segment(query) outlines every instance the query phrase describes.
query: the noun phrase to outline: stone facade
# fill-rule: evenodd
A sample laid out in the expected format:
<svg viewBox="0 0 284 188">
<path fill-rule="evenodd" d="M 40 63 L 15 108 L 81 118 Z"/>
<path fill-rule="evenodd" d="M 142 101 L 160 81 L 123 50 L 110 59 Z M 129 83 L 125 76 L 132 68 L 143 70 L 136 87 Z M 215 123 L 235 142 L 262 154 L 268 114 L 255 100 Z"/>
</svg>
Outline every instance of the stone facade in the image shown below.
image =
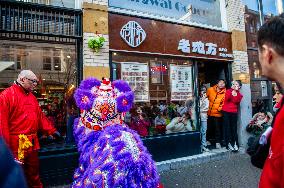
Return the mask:
<svg viewBox="0 0 284 188">
<path fill-rule="evenodd" d="M 238 131 L 239 143 L 241 147 L 246 147 L 247 140 L 249 136 L 245 129 L 246 126 L 249 122 L 252 116 L 251 96 L 250 79 L 248 60 L 246 35 L 245 30 L 245 21 L 244 17 L 245 13 L 245 7 L 241 0 L 227 0 L 227 15 L 228 29 L 232 34 L 232 47 L 234 58 L 234 63 L 233 61 L 232 66 L 233 80 L 238 79 L 243 81 L 243 86 L 241 92 L 244 96 L 241 103 L 238 121 Z"/>
<path fill-rule="evenodd" d="M 249 83 L 250 78 L 249 80 L 248 58 L 246 46 L 245 22 L 244 16 L 245 8 L 241 0 L 228 0 L 227 3 L 227 14 L 228 30 L 233 33 L 232 34 L 232 44 L 234 57 L 234 61 L 232 65 L 233 69 L 232 71 L 234 80 L 235 79 L 241 79 L 244 83 Z M 238 76 L 242 73 L 242 77 Z"/>
<path fill-rule="evenodd" d="M 244 16 L 244 6 L 241 0 L 227 0 L 226 4 L 227 14 L 228 30 L 231 31 L 236 30 L 241 31 L 245 31 Z"/>
<path fill-rule="evenodd" d="M 109 58 L 109 47 L 108 24 L 108 17 L 107 6 L 108 0 L 102 0 L 96 1 L 88 0 L 84 2 L 82 7 L 83 9 L 83 68 L 84 66 L 83 75 L 84 78 L 92 76 L 100 79 L 103 77 L 110 77 Z M 103 36 L 106 40 L 102 48 L 97 52 L 92 49 L 88 47 L 88 41 L 92 38 L 99 36 Z"/>
</svg>

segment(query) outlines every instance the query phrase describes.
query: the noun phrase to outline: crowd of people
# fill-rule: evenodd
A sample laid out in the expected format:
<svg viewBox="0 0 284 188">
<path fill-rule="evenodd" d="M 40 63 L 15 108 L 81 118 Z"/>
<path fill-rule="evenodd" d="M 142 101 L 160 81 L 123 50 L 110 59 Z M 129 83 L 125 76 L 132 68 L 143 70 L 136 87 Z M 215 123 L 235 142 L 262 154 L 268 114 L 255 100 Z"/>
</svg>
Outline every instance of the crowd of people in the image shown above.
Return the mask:
<svg viewBox="0 0 284 188">
<path fill-rule="evenodd" d="M 237 128 L 237 117 L 239 105 L 242 99 L 242 95 L 239 91 L 242 85 L 242 83 L 238 80 L 232 82 L 231 88 L 226 90 L 226 84 L 224 79 L 219 79 L 217 84 L 209 88 L 202 86 L 200 90 L 199 102 L 193 97 L 189 97 L 186 101 L 176 102 L 171 102 L 167 104 L 163 102 L 156 104 L 147 103 L 137 104 L 125 115 L 124 123 L 128 124 L 131 129 L 136 130 L 139 135 L 143 137 L 162 134 L 168 134 L 181 132 L 194 131 L 198 130 L 197 127 L 199 121 L 200 125 L 201 141 L 202 144 L 201 149 L 205 152 L 209 151 L 207 144 L 214 145 L 218 148 L 225 147 L 233 151 L 238 151 Z M 198 118 L 196 114 L 196 101 L 200 112 Z"/>
<path fill-rule="evenodd" d="M 145 103 L 139 104 L 134 105 L 130 111 L 125 115 L 124 122 L 132 129 L 137 131 L 139 135 L 143 137 L 155 135 L 160 135 L 180 132 L 191 131 L 196 131 L 197 119 L 195 116 L 195 104 L 194 98 L 189 98 L 183 102 L 178 102 L 176 103 L 172 102 L 168 104 L 161 102 L 158 104 Z"/>
<path fill-rule="evenodd" d="M 213 86 L 209 88 L 201 87 L 199 102 L 195 104 L 196 98 L 189 98 L 181 104 L 171 102 L 170 104 L 161 103 L 156 105 L 147 104 L 133 106 L 129 113 L 125 114 L 124 122 L 132 129 L 136 131 L 142 138 L 154 134 L 166 134 L 197 130 L 197 122 L 200 121 L 201 142 L 203 151 L 208 151 L 208 145 L 215 145 L 216 149 L 223 146 L 232 151 L 238 151 L 237 123 L 239 106 L 242 100 L 243 96 L 240 92 L 242 84 L 238 79 L 231 83 L 231 87 L 226 89 L 226 82 L 221 79 Z M 5 144 L 1 141 L 0 145 L 7 154 L 7 161 L 11 161 L 11 156 L 5 147 L 8 146 L 12 153 L 14 158 L 14 163 L 8 164 L 17 168 L 16 162 L 21 165 L 26 176 L 27 183 L 29 187 L 43 187 L 39 175 L 39 168 L 38 151 L 40 147 L 37 133 L 42 132 L 53 137 L 60 137 L 59 133 L 52 125 L 40 108 L 38 103 L 31 91 L 36 87 L 38 80 L 35 74 L 28 70 L 23 70 L 13 85 L 5 90 L 0 95 L 0 137 L 4 140 Z M 261 105 L 262 101 L 258 101 L 259 107 L 256 113 L 247 127 L 247 131 L 254 135 L 260 135 L 268 126 L 272 132 L 268 139 L 270 140 L 270 149 L 263 168 L 259 186 L 261 188 L 279 188 L 284 186 L 283 182 L 284 156 L 284 120 L 283 97 L 280 91 L 284 86 L 284 14 L 273 18 L 262 26 L 258 32 L 259 58 L 262 70 L 264 76 L 279 83 L 274 98 L 275 103 L 274 110 L 278 112 L 274 118 L 271 113 Z M 82 108 L 88 107 L 88 98 L 82 98 Z M 196 117 L 195 108 L 198 105 L 200 112 L 200 116 Z M 25 183 L 22 177 L 21 180 L 25 188 Z M 125 105 L 122 99 L 121 105 Z"/>
</svg>

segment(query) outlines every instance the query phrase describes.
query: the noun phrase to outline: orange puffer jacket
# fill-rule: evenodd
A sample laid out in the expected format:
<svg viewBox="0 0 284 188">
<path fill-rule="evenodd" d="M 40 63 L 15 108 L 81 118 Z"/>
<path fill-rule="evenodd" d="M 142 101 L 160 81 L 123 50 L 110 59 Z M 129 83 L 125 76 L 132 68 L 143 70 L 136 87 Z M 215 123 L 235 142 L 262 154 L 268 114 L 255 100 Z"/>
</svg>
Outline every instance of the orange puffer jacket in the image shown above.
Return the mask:
<svg viewBox="0 0 284 188">
<path fill-rule="evenodd" d="M 224 101 L 226 89 L 225 88 L 217 92 L 217 85 L 216 85 L 212 87 L 211 87 L 207 90 L 207 94 L 209 101 L 209 107 L 208 114 L 209 116 L 218 117 L 222 117 L 222 113 L 221 112 Z"/>
</svg>

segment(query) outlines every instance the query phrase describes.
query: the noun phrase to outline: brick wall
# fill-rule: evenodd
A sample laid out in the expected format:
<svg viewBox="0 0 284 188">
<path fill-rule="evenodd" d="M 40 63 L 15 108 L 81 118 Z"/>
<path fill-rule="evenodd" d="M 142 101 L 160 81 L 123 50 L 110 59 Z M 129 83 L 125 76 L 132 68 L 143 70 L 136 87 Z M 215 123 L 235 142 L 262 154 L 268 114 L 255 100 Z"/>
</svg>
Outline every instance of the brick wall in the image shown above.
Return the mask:
<svg viewBox="0 0 284 188">
<path fill-rule="evenodd" d="M 92 76 L 100 79 L 103 77 L 110 77 L 109 58 L 109 46 L 108 23 L 108 15 L 107 10 L 108 0 L 84 0 L 82 8 L 83 8 L 83 64 L 84 68 L 83 75 L 84 78 Z M 97 52 L 96 52 L 88 47 L 88 43 L 89 39 L 96 36 L 103 36 L 106 40 L 102 48 Z"/>
<path fill-rule="evenodd" d="M 234 79 L 239 79 L 239 75 L 240 73 L 244 73 L 246 77 L 249 77 L 248 58 L 246 45 L 245 24 L 244 16 L 245 11 L 245 7 L 242 2 L 241 0 L 228 0 L 227 3 L 227 14 L 228 30 L 232 32 L 232 43 L 233 49 L 234 61 L 232 65 L 233 69 L 232 71 Z M 247 69 L 247 70 L 241 69 L 241 66 Z M 249 79 L 245 79 L 247 80 L 242 80 L 247 82 L 249 82 Z"/>
<path fill-rule="evenodd" d="M 88 40 L 96 35 L 95 33 L 84 33 L 83 38 L 83 61 L 85 66 L 100 66 L 109 67 L 109 44 L 108 35 L 100 34 L 99 35 L 104 37 L 106 40 L 103 47 L 101 48 L 99 52 L 96 52 L 88 47 Z"/>
<path fill-rule="evenodd" d="M 228 28 L 230 31 L 234 30 L 245 31 L 244 14 L 244 6 L 241 0 L 227 0 L 227 16 Z"/>
<path fill-rule="evenodd" d="M 248 62 L 247 45 L 246 39 L 244 14 L 245 12 L 245 6 L 243 5 L 241 0 L 227 0 L 227 16 L 228 28 L 232 33 L 232 46 L 234 58 L 234 62 L 232 63 L 232 67 L 233 79 L 240 79 L 244 83 L 241 92 L 243 94 L 243 98 L 240 106 L 238 122 L 238 131 L 239 145 L 245 148 L 249 136 L 245 129 L 246 126 L 249 122 L 252 116 L 251 95 L 250 78 Z"/>
</svg>

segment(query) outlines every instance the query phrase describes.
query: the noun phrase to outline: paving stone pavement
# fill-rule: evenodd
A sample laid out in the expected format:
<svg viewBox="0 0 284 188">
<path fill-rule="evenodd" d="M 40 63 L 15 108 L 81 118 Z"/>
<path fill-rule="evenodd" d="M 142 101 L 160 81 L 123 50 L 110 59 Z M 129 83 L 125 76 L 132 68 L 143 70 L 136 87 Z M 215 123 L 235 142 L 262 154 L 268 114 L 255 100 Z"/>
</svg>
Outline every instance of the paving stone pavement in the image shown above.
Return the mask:
<svg viewBox="0 0 284 188">
<path fill-rule="evenodd" d="M 236 153 L 238 154 L 232 153 L 226 157 L 218 160 L 212 160 L 201 164 L 195 165 L 194 164 L 187 167 L 182 168 L 173 170 L 169 170 L 160 172 L 161 180 L 165 187 L 166 188 L 230 188 L 257 188 L 260 176 L 261 170 L 252 166 L 248 155 L 244 154 Z"/>
</svg>

